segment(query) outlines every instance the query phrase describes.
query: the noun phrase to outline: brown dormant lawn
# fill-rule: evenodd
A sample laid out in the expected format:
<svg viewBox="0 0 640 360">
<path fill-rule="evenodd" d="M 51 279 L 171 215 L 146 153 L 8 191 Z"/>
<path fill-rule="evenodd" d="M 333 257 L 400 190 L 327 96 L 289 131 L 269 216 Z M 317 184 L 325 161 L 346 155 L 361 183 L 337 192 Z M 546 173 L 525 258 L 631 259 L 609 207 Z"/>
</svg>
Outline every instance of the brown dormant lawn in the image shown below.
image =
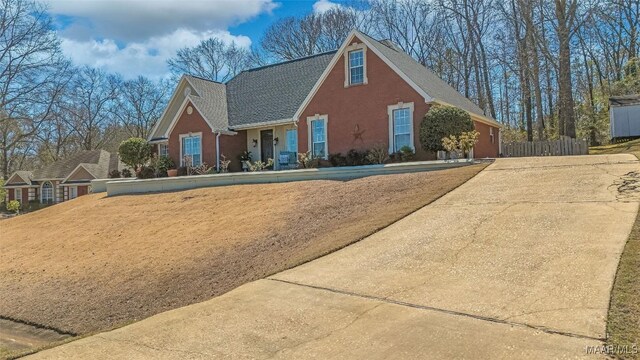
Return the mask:
<svg viewBox="0 0 640 360">
<path fill-rule="evenodd" d="M 277 184 L 228 186 L 158 194 L 106 197 L 102 194 L 89 195 L 39 211 L 0 222 L 0 317 L 6 317 L 78 334 L 99 331 L 141 319 L 163 311 L 206 300 L 224 293 L 240 285 L 300 264 L 355 242 L 433 201 L 466 181 L 487 165 L 480 164 L 453 169 L 421 173 L 378 176 L 348 181 L 313 181 Z"/>
</svg>

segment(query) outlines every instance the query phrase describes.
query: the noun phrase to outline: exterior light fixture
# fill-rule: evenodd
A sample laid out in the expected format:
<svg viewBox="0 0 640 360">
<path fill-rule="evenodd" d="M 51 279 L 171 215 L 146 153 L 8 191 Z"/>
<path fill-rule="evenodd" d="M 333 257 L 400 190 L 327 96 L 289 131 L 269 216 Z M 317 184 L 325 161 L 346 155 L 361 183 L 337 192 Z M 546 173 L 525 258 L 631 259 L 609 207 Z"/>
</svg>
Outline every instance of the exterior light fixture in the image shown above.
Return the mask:
<svg viewBox="0 0 640 360">
<path fill-rule="evenodd" d="M 252 139 L 253 147 L 257 147 L 258 141 L 257 139 Z"/>
</svg>

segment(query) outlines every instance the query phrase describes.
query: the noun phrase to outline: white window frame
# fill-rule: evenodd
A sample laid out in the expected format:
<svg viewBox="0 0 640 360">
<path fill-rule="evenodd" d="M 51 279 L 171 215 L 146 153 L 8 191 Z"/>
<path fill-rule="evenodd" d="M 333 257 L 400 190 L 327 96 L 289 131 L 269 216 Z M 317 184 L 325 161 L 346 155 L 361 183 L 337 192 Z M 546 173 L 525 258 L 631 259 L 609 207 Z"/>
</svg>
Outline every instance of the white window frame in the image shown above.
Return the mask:
<svg viewBox="0 0 640 360">
<path fill-rule="evenodd" d="M 354 43 L 344 49 L 344 54 L 345 72 L 345 76 L 344 87 L 364 85 L 368 83 L 367 72 L 367 46 L 363 43 Z M 363 59 L 363 83 L 351 84 L 350 63 L 349 54 L 354 51 L 358 51 L 362 49 Z"/>
<path fill-rule="evenodd" d="M 158 144 L 158 155 L 167 157 L 169 156 L 169 152 L 168 145 L 167 143 L 162 143 Z"/>
<path fill-rule="evenodd" d="M 76 186 L 68 186 L 68 198 L 69 200 L 74 199 L 78 197 L 78 187 Z M 72 196 L 72 193 L 73 195 L 75 191 L 75 196 Z"/>
<path fill-rule="evenodd" d="M 184 167 L 184 161 L 183 148 L 184 150 L 183 139 L 186 138 L 195 137 L 199 137 L 200 139 L 200 164 L 204 163 L 202 155 L 203 149 L 202 132 L 195 132 L 197 133 L 193 133 L 181 134 L 179 135 L 180 155 L 180 165 Z M 193 166 L 198 166 L 194 164 Z"/>
<path fill-rule="evenodd" d="M 308 143 L 308 149 L 313 155 L 313 150 L 312 125 L 313 121 L 317 121 L 319 120 L 324 122 L 324 134 L 325 150 L 325 154 L 324 159 L 328 159 L 329 153 L 328 129 L 328 115 L 324 114 L 324 115 L 315 114 L 314 116 L 307 117 Z"/>
<path fill-rule="evenodd" d="M 410 126 L 410 146 L 415 153 L 414 128 L 414 103 L 412 102 L 406 103 L 400 102 L 396 104 L 388 106 L 389 132 L 389 153 L 395 153 L 395 131 L 393 113 L 394 115 L 394 110 L 409 108 Z"/>
<path fill-rule="evenodd" d="M 294 152 L 297 153 L 298 151 L 298 136 L 296 127 L 291 129 L 286 129 L 285 132 L 285 145 L 286 151 L 290 152 Z M 290 145 L 290 134 L 294 134 L 295 138 L 295 144 L 294 149 L 291 149 L 289 145 Z"/>
<path fill-rule="evenodd" d="M 56 200 L 55 187 L 51 181 L 46 181 L 42 183 L 40 190 L 40 201 L 42 204 L 44 199 L 45 201 L 44 194 L 44 185 L 48 183 L 51 185 L 51 203 L 55 203 Z"/>
<path fill-rule="evenodd" d="M 15 200 L 19 201 L 22 205 L 22 188 L 15 188 L 14 195 Z M 18 193 L 19 191 L 19 195 L 18 197 Z"/>
</svg>

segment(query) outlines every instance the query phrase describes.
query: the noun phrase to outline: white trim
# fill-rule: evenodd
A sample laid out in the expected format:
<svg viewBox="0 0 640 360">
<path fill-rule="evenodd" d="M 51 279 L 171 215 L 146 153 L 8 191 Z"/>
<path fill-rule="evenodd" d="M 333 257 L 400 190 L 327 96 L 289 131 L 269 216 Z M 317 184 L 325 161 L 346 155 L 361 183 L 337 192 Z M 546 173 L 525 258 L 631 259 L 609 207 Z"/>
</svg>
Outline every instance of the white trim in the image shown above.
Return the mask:
<svg viewBox="0 0 640 360">
<path fill-rule="evenodd" d="M 150 132 L 148 136 L 148 140 L 150 140 L 154 138 L 153 134 L 154 135 L 161 122 L 164 118 L 171 105 L 179 93 L 178 89 L 180 88 L 183 82 L 183 81 L 187 81 L 191 86 L 191 83 L 187 80 L 186 75 L 183 75 L 177 85 L 173 92 L 173 93 L 162 114 L 158 119 L 156 123 Z"/>
<path fill-rule="evenodd" d="M 232 131 L 226 130 L 219 130 L 215 129 L 210 121 L 192 100 L 191 96 L 187 96 L 173 119 L 167 131 L 163 137 L 167 138 L 167 142 L 181 116 L 184 112 L 186 107 L 190 103 L 200 115 L 202 117 L 213 133 L 219 132 L 226 135 L 236 135 L 237 133 Z"/>
<path fill-rule="evenodd" d="M 393 117 L 393 111 L 396 110 L 407 108 L 410 110 L 410 143 L 411 148 L 415 151 L 414 132 L 414 103 L 412 102 L 406 103 L 400 102 L 393 105 L 389 105 L 388 107 L 389 145 L 388 150 L 390 154 L 395 152 L 395 133 Z"/>
<path fill-rule="evenodd" d="M 11 177 L 9 177 L 5 184 L 9 184 L 12 180 L 16 176 L 20 178 L 24 184 L 28 184 L 27 181 L 20 176 L 19 176 L 17 172 L 14 172 Z M 11 185 L 4 185 L 5 187 Z M 14 185 L 17 186 L 21 186 L 19 185 Z"/>
<path fill-rule="evenodd" d="M 178 121 L 180 118 L 186 107 L 191 101 L 190 97 L 188 96 L 187 96 L 181 105 L 178 111 L 172 120 L 165 134 L 163 134 L 163 137 L 169 138 Z M 205 120 L 210 127 L 212 126 Z"/>
<path fill-rule="evenodd" d="M 158 148 L 158 156 L 164 156 L 168 157 L 169 155 L 169 146 L 168 141 L 160 143 L 157 144 Z M 166 148 L 166 154 L 162 154 L 162 147 Z"/>
<path fill-rule="evenodd" d="M 367 62 L 366 58 L 367 50 L 367 46 L 363 43 L 353 43 L 345 48 L 344 52 L 345 74 L 344 87 L 347 88 L 353 86 L 365 85 L 368 83 L 367 72 Z M 350 52 L 356 51 L 358 50 L 362 50 L 363 56 L 363 82 L 356 84 L 351 84 L 350 67 L 350 61 L 349 56 Z"/>
<path fill-rule="evenodd" d="M 49 180 L 45 180 L 40 186 L 40 203 L 43 203 L 43 192 L 44 186 L 47 182 L 48 183 L 51 185 L 51 196 L 52 203 L 57 203 L 56 194 L 56 186 Z"/>
<path fill-rule="evenodd" d="M 294 120 L 291 118 L 286 118 L 284 119 L 274 120 L 270 121 L 258 122 L 249 124 L 245 124 L 236 126 L 233 127 L 234 130 L 246 130 L 255 129 L 276 125 L 284 125 L 290 123 L 294 123 Z"/>
<path fill-rule="evenodd" d="M 262 159 L 262 143 L 261 132 L 267 130 L 271 130 L 273 139 L 275 139 L 276 135 L 276 128 L 274 127 L 262 127 L 264 128 L 256 129 L 258 132 L 258 146 L 257 144 L 259 155 L 259 161 L 265 162 L 266 159 Z M 275 145 L 272 139 L 272 144 L 274 160 L 274 166 L 275 168 L 275 164 L 276 158 L 275 160 L 276 152 Z"/>
<path fill-rule="evenodd" d="M 73 186 L 70 185 L 65 187 L 67 187 L 67 200 L 71 200 L 77 198 L 78 196 L 78 187 L 77 185 L 73 185 Z M 76 190 L 75 191 L 75 197 L 72 197 L 72 189 Z"/>
<path fill-rule="evenodd" d="M 349 44 L 353 43 L 352 39 L 356 37 L 370 49 L 406 82 L 428 102 L 434 99 L 418 86 L 396 66 L 370 43 L 358 30 L 352 30 L 334 56 L 331 61 L 301 105 L 294 115 L 294 120 L 298 121 L 303 112 L 311 101 L 334 67 L 337 62 L 343 55 L 346 48 Z"/>
<path fill-rule="evenodd" d="M 176 124 L 186 107 L 186 104 L 190 102 L 214 133 L 219 132 L 225 135 L 235 135 L 238 133 L 224 129 L 215 129 L 212 123 L 198 107 L 191 97 L 197 90 L 184 74 L 174 90 L 173 94 L 162 115 L 158 120 L 152 129 L 148 137 L 149 142 L 152 138 L 160 137 L 155 135 L 160 124 L 165 118 L 167 112 L 177 97 L 181 93 L 177 90 L 182 86 L 184 80 L 191 87 L 192 91 L 189 95 L 186 95 L 184 100 L 170 124 L 166 133 L 162 137 L 169 138 Z"/>
<path fill-rule="evenodd" d="M 94 179 L 98 178 L 90 171 L 85 167 L 84 167 L 82 163 L 79 163 L 69 174 L 69 175 L 62 180 L 61 183 L 64 183 L 81 167 L 91 175 L 92 175 Z"/>
<path fill-rule="evenodd" d="M 183 144 L 182 142 L 184 137 L 200 137 L 200 164 L 204 163 L 203 154 L 202 156 L 203 150 L 203 143 L 202 132 L 197 132 L 191 133 L 180 134 L 179 136 L 180 156 L 180 161 L 179 159 L 180 166 L 184 166 L 183 161 Z"/>
<path fill-rule="evenodd" d="M 23 204 L 22 197 L 22 187 L 18 187 L 14 189 L 14 200 L 16 200 L 20 202 L 20 204 Z M 20 191 L 20 195 L 18 198 L 17 194 L 19 190 Z"/>
<path fill-rule="evenodd" d="M 314 114 L 316 115 L 307 117 L 308 152 L 309 150 L 313 156 L 313 150 L 312 146 L 313 142 L 312 137 L 312 130 L 311 125 L 312 121 L 319 120 L 324 120 L 325 140 L 325 154 L 324 159 L 328 159 L 329 154 L 328 135 L 329 131 L 328 130 L 328 115 L 326 114 L 322 115 L 318 114 Z"/>
</svg>

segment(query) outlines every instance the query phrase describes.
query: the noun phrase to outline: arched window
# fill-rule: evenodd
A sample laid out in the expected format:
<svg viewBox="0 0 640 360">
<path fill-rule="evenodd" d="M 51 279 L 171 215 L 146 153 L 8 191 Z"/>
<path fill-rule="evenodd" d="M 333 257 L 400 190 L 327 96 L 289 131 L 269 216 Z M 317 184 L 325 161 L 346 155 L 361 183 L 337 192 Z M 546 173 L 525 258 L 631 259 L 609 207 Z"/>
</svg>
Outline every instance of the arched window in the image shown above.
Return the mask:
<svg viewBox="0 0 640 360">
<path fill-rule="evenodd" d="M 53 203 L 54 201 L 53 186 L 50 181 L 47 181 L 42 184 L 41 197 L 41 203 Z"/>
</svg>

